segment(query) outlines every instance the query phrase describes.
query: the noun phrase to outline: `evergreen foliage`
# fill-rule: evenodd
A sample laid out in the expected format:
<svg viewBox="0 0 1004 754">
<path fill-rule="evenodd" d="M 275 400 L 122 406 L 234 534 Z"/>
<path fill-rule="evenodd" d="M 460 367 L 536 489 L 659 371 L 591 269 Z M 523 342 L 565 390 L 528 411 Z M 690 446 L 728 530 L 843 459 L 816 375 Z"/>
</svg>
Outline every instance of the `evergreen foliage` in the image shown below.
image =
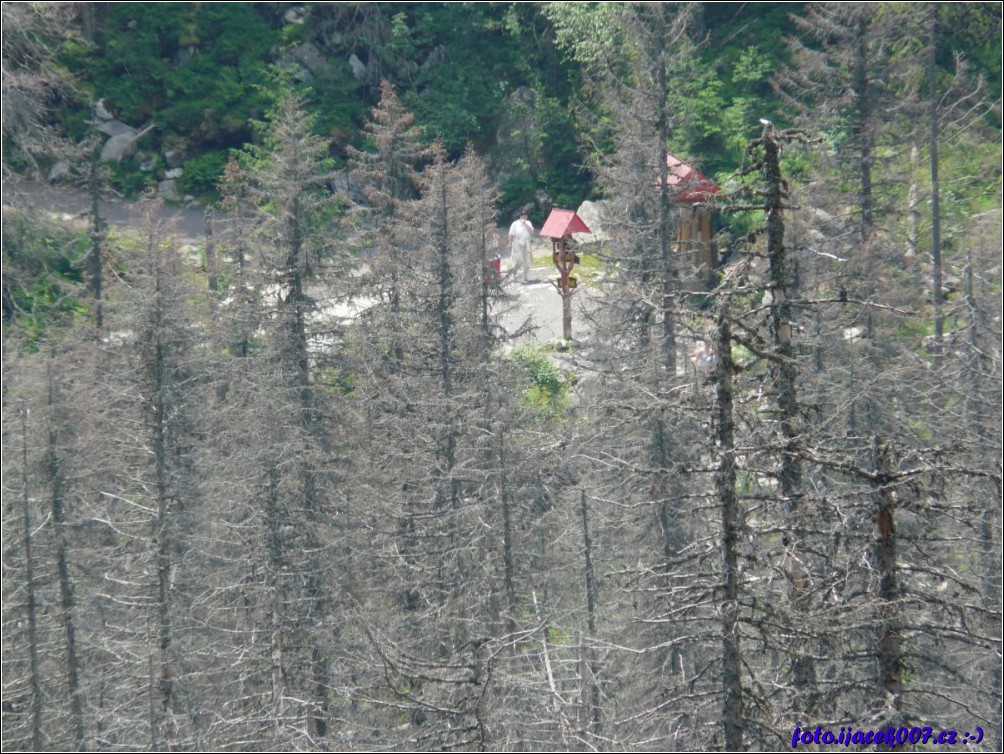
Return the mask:
<svg viewBox="0 0 1004 754">
<path fill-rule="evenodd" d="M 180 138 L 190 144 L 193 155 L 207 148 L 236 147 L 250 139 L 249 122 L 262 117 L 270 101 L 267 91 L 269 50 L 279 41 L 278 32 L 250 4 L 165 4 L 119 3 L 98 10 L 102 16 L 93 40 L 77 41 L 66 51 L 67 65 L 80 79 L 83 94 L 92 99 L 103 98 L 111 112 L 135 127 L 152 120 L 157 125 L 161 139 Z"/>
</svg>

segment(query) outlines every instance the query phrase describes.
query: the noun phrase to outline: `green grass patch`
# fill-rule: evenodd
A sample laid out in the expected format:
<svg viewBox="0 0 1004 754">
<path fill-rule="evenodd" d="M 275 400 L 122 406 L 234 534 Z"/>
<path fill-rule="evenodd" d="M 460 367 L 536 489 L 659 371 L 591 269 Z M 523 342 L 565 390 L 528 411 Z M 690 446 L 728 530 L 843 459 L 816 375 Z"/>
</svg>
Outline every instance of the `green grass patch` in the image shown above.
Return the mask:
<svg viewBox="0 0 1004 754">
<path fill-rule="evenodd" d="M 513 362 L 522 368 L 529 383 L 522 393 L 521 405 L 545 417 L 555 417 L 567 410 L 569 386 L 573 377 L 563 374 L 543 352 L 533 346 L 526 346 L 514 350 L 510 357 Z"/>
<path fill-rule="evenodd" d="M 577 642 L 576 632 L 570 629 L 556 628 L 547 628 L 548 636 L 548 642 L 554 646 L 574 646 Z"/>
<path fill-rule="evenodd" d="M 89 240 L 86 232 L 75 230 L 68 225 L 29 215 L 12 213 L 5 220 L 3 231 L 4 304 L 5 334 L 21 340 L 29 350 L 34 350 L 51 327 L 67 324 L 87 311 L 88 306 L 83 297 L 83 264 L 89 248 Z"/>
</svg>

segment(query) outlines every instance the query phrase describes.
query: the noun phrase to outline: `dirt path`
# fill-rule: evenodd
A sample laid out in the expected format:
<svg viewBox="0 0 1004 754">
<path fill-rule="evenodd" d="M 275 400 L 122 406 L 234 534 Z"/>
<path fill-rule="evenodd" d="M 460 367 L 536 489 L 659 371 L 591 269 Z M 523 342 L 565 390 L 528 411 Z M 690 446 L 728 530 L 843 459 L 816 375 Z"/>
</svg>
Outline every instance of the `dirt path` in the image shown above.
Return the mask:
<svg viewBox="0 0 1004 754">
<path fill-rule="evenodd" d="M 513 275 L 505 287 L 513 305 L 504 316 L 504 325 L 511 331 L 518 330 L 528 317 L 532 319 L 533 332 L 521 339 L 522 343 L 534 342 L 546 343 L 558 340 L 562 333 L 562 309 L 560 297 L 550 281 L 556 274 L 551 264 L 546 239 L 534 238 L 534 268 L 531 283 L 523 283 L 520 275 Z M 101 210 L 108 224 L 120 230 L 134 230 L 143 227 L 148 212 L 152 212 L 159 221 L 173 225 L 174 231 L 181 243 L 203 243 L 205 230 L 203 208 L 196 206 L 187 207 L 166 205 L 162 202 L 146 202 L 110 197 L 102 200 Z M 3 205 L 22 208 L 33 207 L 85 227 L 89 220 L 90 200 L 85 189 L 66 186 L 57 186 L 20 179 L 5 184 L 3 190 Z M 581 307 L 590 296 L 584 287 L 573 300 L 573 337 L 581 341 L 588 332 L 587 322 L 581 315 Z M 508 256 L 504 261 L 504 271 L 512 265 Z M 225 220 L 217 216 L 217 232 Z M 499 228 L 500 235 L 504 235 L 506 228 Z"/>
<path fill-rule="evenodd" d="M 123 229 L 142 227 L 148 212 L 152 211 L 159 220 L 173 225 L 175 232 L 183 242 L 190 243 L 200 241 L 204 236 L 204 210 L 200 207 L 169 206 L 161 202 L 133 201 L 111 197 L 102 200 L 101 210 L 106 222 L 112 227 Z M 3 205 L 21 208 L 36 208 L 75 222 L 86 224 L 90 210 L 90 200 L 87 192 L 80 188 L 50 185 L 22 179 L 8 181 L 3 188 Z"/>
<path fill-rule="evenodd" d="M 512 298 L 515 305 L 503 316 L 503 323 L 507 330 L 516 331 L 528 316 L 532 318 L 533 332 L 519 342 L 553 343 L 563 338 L 562 300 L 551 280 L 557 279 L 557 273 L 551 262 L 547 242 L 535 238 L 531 282 L 523 284 L 521 274 L 512 275 L 506 287 L 507 292 Z M 584 285 L 572 299 L 573 320 L 572 333 L 574 340 L 586 340 L 590 327 L 581 307 L 592 303 L 591 290 Z M 509 272 L 512 266 L 510 258 L 503 258 L 503 272 Z"/>
</svg>

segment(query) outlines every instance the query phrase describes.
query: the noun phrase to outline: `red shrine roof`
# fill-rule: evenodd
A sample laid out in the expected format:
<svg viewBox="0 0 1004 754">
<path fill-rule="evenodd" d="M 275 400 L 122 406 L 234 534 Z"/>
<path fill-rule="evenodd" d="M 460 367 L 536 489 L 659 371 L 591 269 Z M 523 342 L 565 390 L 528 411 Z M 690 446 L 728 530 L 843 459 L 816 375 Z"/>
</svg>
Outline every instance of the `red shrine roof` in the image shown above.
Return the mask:
<svg viewBox="0 0 1004 754">
<path fill-rule="evenodd" d="M 708 201 L 720 191 L 720 187 L 695 168 L 674 155 L 667 153 L 667 164 L 669 171 L 667 182 L 671 190 L 677 191 L 672 200 L 676 203 L 686 203 Z"/>
<path fill-rule="evenodd" d="M 561 238 L 574 233 L 592 233 L 590 229 L 574 211 L 570 210 L 555 208 L 551 212 L 540 231 L 541 236 L 552 238 Z"/>
</svg>

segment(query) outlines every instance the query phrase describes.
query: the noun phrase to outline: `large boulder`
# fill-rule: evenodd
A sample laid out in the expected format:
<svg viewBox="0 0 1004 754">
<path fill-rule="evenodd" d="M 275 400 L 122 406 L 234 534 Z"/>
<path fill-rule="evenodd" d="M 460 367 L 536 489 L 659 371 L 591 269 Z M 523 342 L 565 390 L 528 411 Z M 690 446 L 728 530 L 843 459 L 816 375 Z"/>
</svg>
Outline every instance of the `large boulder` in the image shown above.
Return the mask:
<svg viewBox="0 0 1004 754">
<path fill-rule="evenodd" d="M 176 179 L 166 179 L 159 182 L 158 187 L 158 196 L 165 201 L 176 202 L 181 201 L 182 197 L 179 191 Z"/>
<path fill-rule="evenodd" d="M 541 189 L 534 192 L 534 200 L 533 205 L 539 215 L 546 218 L 550 213 L 553 207 L 553 200 L 549 193 Z"/>
<path fill-rule="evenodd" d="M 182 151 L 174 149 L 169 149 L 163 153 L 163 157 L 166 164 L 169 168 L 176 168 L 181 166 L 185 160 L 185 155 Z"/>
<path fill-rule="evenodd" d="M 136 142 L 136 132 L 132 130 L 128 132 L 122 133 L 113 136 L 104 144 L 99 158 L 100 162 L 119 162 L 124 158 L 128 156 L 135 150 Z"/>
<path fill-rule="evenodd" d="M 139 139 L 155 127 L 151 124 L 138 131 L 131 128 L 124 132 L 113 135 L 104 145 L 99 158 L 100 162 L 118 162 L 135 152 Z"/>
<path fill-rule="evenodd" d="M 348 62 L 352 70 L 354 78 L 361 81 L 365 79 L 367 74 L 367 67 L 353 52 L 348 59 Z"/>
<path fill-rule="evenodd" d="M 300 80 L 309 82 L 313 80 L 316 75 L 324 74 L 330 70 L 331 65 L 314 44 L 309 42 L 305 42 L 295 46 L 283 55 L 284 62 L 293 69 L 295 75 Z"/>
<path fill-rule="evenodd" d="M 100 120 L 93 125 L 96 130 L 109 136 L 116 136 L 124 134 L 135 134 L 137 130 L 117 119 L 110 119 L 108 120 Z"/>
<path fill-rule="evenodd" d="M 354 178 L 349 170 L 335 171 L 331 176 L 329 186 L 333 193 L 346 197 L 355 205 L 368 206 L 370 203 L 367 197 L 363 186 Z"/>
<path fill-rule="evenodd" d="M 315 45 L 309 42 L 305 42 L 295 47 L 291 52 L 292 57 L 310 71 L 315 74 L 325 73 L 330 69 L 330 65 Z"/>
<path fill-rule="evenodd" d="M 445 48 L 443 45 L 437 45 L 429 54 L 427 58 L 420 68 L 421 72 L 425 73 L 446 60 L 447 56 Z"/>
<path fill-rule="evenodd" d="M 100 97 L 94 104 L 94 116 L 100 121 L 112 120 L 114 117 L 107 109 L 104 103 L 104 99 Z"/>
<path fill-rule="evenodd" d="M 604 231 L 603 212 L 604 207 L 602 202 L 593 202 L 587 200 L 582 203 L 576 212 L 579 216 L 591 230 L 592 234 L 583 234 L 582 239 L 587 242 L 593 241 L 602 242 L 609 239 L 609 235 Z"/>
<path fill-rule="evenodd" d="M 289 8 L 283 15 L 283 21 L 287 24 L 294 24 L 301 25 L 305 23 L 308 12 L 307 7 L 300 5 Z"/>
<path fill-rule="evenodd" d="M 68 177 L 70 173 L 70 166 L 68 161 L 64 160 L 59 160 L 51 168 L 48 174 L 48 182 L 53 183 L 60 182 Z"/>
</svg>

